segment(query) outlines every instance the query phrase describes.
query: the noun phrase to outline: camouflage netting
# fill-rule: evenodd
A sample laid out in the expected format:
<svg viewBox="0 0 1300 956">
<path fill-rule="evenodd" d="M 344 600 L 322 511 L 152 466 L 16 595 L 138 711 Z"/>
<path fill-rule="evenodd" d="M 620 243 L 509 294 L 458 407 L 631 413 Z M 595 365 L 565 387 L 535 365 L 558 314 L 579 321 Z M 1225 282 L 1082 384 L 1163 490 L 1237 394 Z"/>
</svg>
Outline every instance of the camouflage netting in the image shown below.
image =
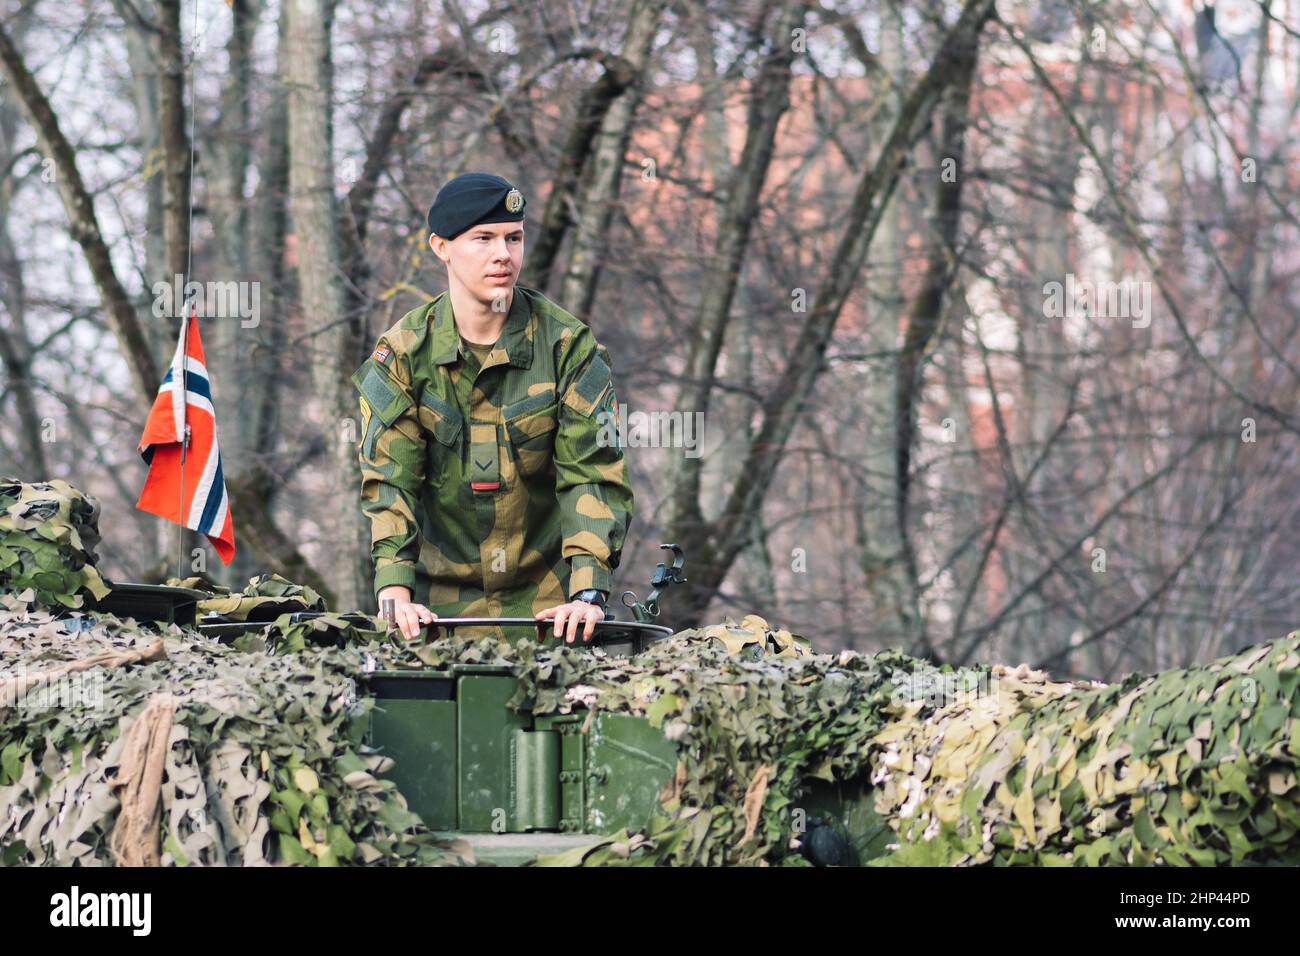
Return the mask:
<svg viewBox="0 0 1300 956">
<path fill-rule="evenodd" d="M 413 649 L 332 615 L 293 625 L 287 616 L 227 647 L 173 627 L 166 640 L 167 659 L 104 671 L 102 707 L 92 720 L 74 710 L 9 708 L 0 718 L 0 805 L 24 808 L 0 825 L 4 861 L 111 860 L 106 843 L 118 803 L 109 784 L 131 723 L 160 692 L 177 698 L 162 798 L 162 862 L 286 862 L 441 861 L 455 855 L 425 835 L 388 784 L 373 779 L 382 759 L 361 749 L 347 731 L 370 705 L 352 681 L 366 667 L 443 666 L 454 662 L 508 664 L 521 678 L 515 704 L 544 714 L 586 708 L 645 716 L 678 745 L 680 765 L 659 813 L 642 833 L 618 835 L 552 863 L 801 863 L 792 813 L 817 781 L 870 781 L 875 809 L 897 835 L 884 863 L 1231 863 L 1300 861 L 1300 796 L 1294 772 L 1300 748 L 1296 683 L 1300 633 L 1203 667 L 1103 686 L 1058 684 L 1023 669 L 941 670 L 894 653 L 739 657 L 706 632 L 685 632 L 630 660 L 558 646 L 444 638 Z M 102 614 L 85 633 L 67 634 L 43 612 L 0 613 L 0 660 L 56 663 L 106 649 L 137 649 L 153 638 Z"/>
<path fill-rule="evenodd" d="M 640 834 L 619 834 L 593 850 L 569 854 L 556 863 L 801 863 L 791 815 L 817 780 L 870 783 L 875 810 L 896 835 L 879 864 L 1041 864 L 1076 865 L 1300 863 L 1300 788 L 1295 777 L 1300 755 L 1300 632 L 1197 668 L 1132 677 L 1116 685 L 1055 683 L 1025 668 L 937 668 L 895 652 L 744 661 L 698 640 L 699 632 L 687 632 L 629 661 L 519 645 L 513 652 L 524 664 L 518 701 L 544 713 L 582 705 L 621 713 L 644 714 L 680 747 L 678 774 L 665 793 L 664 812 Z M 445 645 L 448 660 L 468 652 Z M 494 654 L 508 659 L 510 651 L 499 643 Z M 474 658 L 493 658 L 478 646 Z"/>
<path fill-rule="evenodd" d="M 0 525 L 0 558 L 9 570 L 0 595 L 0 863 L 471 863 L 467 848 L 434 839 L 381 774 L 386 760 L 359 742 L 371 704 L 355 681 L 372 669 L 490 663 L 512 667 L 520 682 L 512 704 L 542 715 L 583 709 L 643 716 L 678 747 L 677 774 L 664 787 L 660 809 L 640 832 L 621 832 L 546 862 L 559 865 L 801 864 L 809 834 L 796 822 L 829 785 L 863 794 L 884 837 L 872 844 L 875 864 L 1155 864 L 1300 863 L 1300 631 L 1206 666 L 1145 677 L 1134 675 L 1118 685 L 1052 682 L 1043 673 L 1005 667 L 939 668 L 898 653 L 813 655 L 803 640 L 754 617 L 676 635 L 634 658 L 528 640 L 442 638 L 410 646 L 365 617 L 336 613 L 294 623 L 287 613 L 226 645 L 180 627 L 158 632 L 105 615 L 67 610 L 86 579 L 68 574 L 57 582 L 27 568 L 49 543 L 81 549 L 93 540 L 93 501 L 76 544 L 61 534 L 77 511 L 60 505 L 20 511 L 17 525 Z M 238 616 L 315 604 L 314 595 L 276 577 L 256 577 L 241 595 L 214 595 Z M 70 495 L 56 483 L 18 488 L 1 514 L 43 495 Z M 64 695 L 98 694 L 93 706 L 68 706 Z"/>
<path fill-rule="evenodd" d="M 892 712 L 893 721 L 875 740 L 884 747 L 873 774 L 877 808 L 895 822 L 904 842 L 896 861 L 933 863 L 1142 864 L 1204 865 L 1300 862 L 1300 794 L 1295 775 L 1300 756 L 1300 631 L 1219 660 L 1206 667 L 1171 671 L 1148 677 L 1133 675 L 1120 684 L 1082 688 L 1050 681 L 1041 672 L 1002 670 L 995 694 L 969 696 L 935 709 L 915 702 Z"/>
<path fill-rule="evenodd" d="M 216 615 L 210 620 L 239 621 L 270 621 L 283 614 L 295 611 L 326 611 L 324 599 L 312 588 L 290 582 L 279 574 L 265 573 L 252 578 L 241 592 L 233 593 L 223 587 L 209 583 L 200 577 L 170 578 L 166 582 L 169 586 L 190 588 L 207 592 L 211 596 L 197 602 L 197 614 L 206 622 L 209 615 Z"/>
<path fill-rule="evenodd" d="M 86 593 L 97 599 L 107 594 L 108 589 L 95 567 L 95 549 L 100 539 L 97 527 L 99 508 L 98 502 L 60 480 L 36 484 L 24 483 L 15 478 L 0 477 L 0 591 L 17 592 L 26 603 L 79 608 L 84 605 Z"/>
<path fill-rule="evenodd" d="M 227 864 L 451 863 L 469 860 L 465 846 L 436 841 L 408 809 L 392 783 L 375 777 L 390 762 L 359 744 L 371 701 L 356 693 L 361 651 L 315 648 L 308 654 L 245 653 L 173 626 L 158 636 L 108 615 L 91 614 L 60 621 L 43 610 L 24 610 L 10 598 L 0 598 L 14 609 L 0 612 L 0 668 L 9 673 L 0 685 L 0 861 L 7 865 L 136 862 Z M 132 731 L 162 704 L 166 707 L 156 761 L 132 760 Z M 149 826 L 121 852 L 122 807 L 141 809 Z M 65 663 L 96 657 L 100 665 L 33 686 L 31 673 L 58 672 Z"/>
</svg>

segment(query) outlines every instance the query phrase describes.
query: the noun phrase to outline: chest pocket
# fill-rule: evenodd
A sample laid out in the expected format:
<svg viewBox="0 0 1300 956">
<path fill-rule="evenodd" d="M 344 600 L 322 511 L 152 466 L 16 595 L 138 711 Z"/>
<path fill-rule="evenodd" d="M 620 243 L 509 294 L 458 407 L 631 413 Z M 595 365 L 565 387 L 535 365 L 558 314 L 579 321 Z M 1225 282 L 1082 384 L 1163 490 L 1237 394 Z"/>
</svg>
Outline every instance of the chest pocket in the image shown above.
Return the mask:
<svg viewBox="0 0 1300 956">
<path fill-rule="evenodd" d="M 421 394 L 418 411 L 420 423 L 425 432 L 433 436 L 434 441 L 426 441 L 426 451 L 429 457 L 427 477 L 438 484 L 449 461 L 459 459 L 459 440 L 462 429 L 462 417 L 457 409 L 427 388 Z"/>
<path fill-rule="evenodd" d="M 556 395 L 552 388 L 503 407 L 503 414 L 506 430 L 520 474 L 527 477 L 539 475 L 552 469 L 554 444 L 558 424 Z"/>
</svg>

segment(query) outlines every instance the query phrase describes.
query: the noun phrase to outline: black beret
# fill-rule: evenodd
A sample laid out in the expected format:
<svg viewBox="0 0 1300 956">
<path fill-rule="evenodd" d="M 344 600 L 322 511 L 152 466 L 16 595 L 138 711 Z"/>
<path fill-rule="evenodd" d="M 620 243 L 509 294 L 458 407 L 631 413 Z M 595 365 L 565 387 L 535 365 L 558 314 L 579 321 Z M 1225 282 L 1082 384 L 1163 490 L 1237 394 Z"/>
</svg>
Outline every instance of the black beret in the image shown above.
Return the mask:
<svg viewBox="0 0 1300 956">
<path fill-rule="evenodd" d="M 483 223 L 522 221 L 525 201 L 520 191 L 505 179 L 495 174 L 476 172 L 457 176 L 442 187 L 428 212 L 428 226 L 433 233 L 450 240 L 471 227 Z"/>
</svg>

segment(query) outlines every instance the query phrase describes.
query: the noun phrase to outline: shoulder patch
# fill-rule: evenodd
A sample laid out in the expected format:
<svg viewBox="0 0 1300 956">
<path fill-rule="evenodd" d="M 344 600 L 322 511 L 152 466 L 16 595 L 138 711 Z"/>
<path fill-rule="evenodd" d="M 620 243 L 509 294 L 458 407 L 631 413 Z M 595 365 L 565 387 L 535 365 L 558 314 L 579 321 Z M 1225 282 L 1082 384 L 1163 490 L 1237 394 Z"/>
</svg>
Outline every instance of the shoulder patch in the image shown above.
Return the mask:
<svg viewBox="0 0 1300 956">
<path fill-rule="evenodd" d="M 392 354 L 391 349 L 386 346 L 379 346 L 372 354 L 372 358 L 377 362 L 383 364 L 387 364 Z"/>
<path fill-rule="evenodd" d="M 609 366 L 597 353 L 591 359 L 587 367 L 578 378 L 574 386 L 577 393 L 589 403 L 595 404 L 611 380 L 611 370 Z"/>
<path fill-rule="evenodd" d="M 353 374 L 352 380 L 363 398 L 367 401 L 376 416 L 385 427 L 391 426 L 402 413 L 413 404 L 409 395 L 390 379 L 389 375 L 374 360 L 369 360 Z"/>
</svg>

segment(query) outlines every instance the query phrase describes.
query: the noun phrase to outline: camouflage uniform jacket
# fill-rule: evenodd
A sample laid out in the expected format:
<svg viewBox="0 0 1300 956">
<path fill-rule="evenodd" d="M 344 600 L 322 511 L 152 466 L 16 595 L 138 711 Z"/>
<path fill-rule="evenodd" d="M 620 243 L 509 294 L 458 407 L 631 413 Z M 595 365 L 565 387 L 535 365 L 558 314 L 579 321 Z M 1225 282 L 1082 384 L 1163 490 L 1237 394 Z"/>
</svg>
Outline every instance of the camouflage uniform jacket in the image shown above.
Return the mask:
<svg viewBox="0 0 1300 956">
<path fill-rule="evenodd" d="M 379 338 L 375 352 L 351 377 L 359 392 L 363 431 L 359 452 L 362 475 L 361 504 L 371 523 L 376 593 L 387 585 L 405 585 L 438 615 L 529 616 L 589 587 L 609 591 L 632 515 L 633 497 L 622 447 L 607 438 L 615 427 L 600 412 L 618 413 L 608 355 L 587 326 L 537 292 L 516 285 L 510 311 L 497 344 L 482 365 L 462 345 L 447 292 L 409 313 Z"/>
</svg>

